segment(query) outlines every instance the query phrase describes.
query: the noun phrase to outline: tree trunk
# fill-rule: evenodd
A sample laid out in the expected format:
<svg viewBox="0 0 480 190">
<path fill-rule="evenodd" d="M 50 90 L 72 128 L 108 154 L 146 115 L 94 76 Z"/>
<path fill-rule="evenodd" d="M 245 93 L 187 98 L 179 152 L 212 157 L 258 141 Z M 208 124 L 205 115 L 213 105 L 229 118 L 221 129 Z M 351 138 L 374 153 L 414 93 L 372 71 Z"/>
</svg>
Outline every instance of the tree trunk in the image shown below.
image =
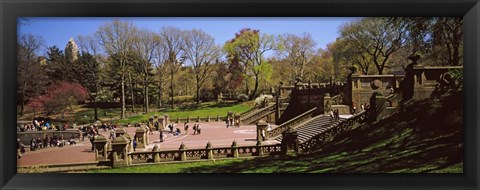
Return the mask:
<svg viewBox="0 0 480 190">
<path fill-rule="evenodd" d="M 196 99 L 196 103 L 199 104 L 200 102 L 200 86 L 197 81 L 196 90 L 196 94 L 197 98 Z"/>
<path fill-rule="evenodd" d="M 94 116 L 95 120 L 98 120 L 98 110 L 97 105 L 96 98 L 93 99 L 94 107 Z"/>
<path fill-rule="evenodd" d="M 132 110 L 131 110 L 134 114 L 135 112 L 135 100 L 133 91 L 134 85 L 130 77 L 131 86 L 130 84 L 131 89 L 130 87 L 131 98 Z"/>
<path fill-rule="evenodd" d="M 172 65 L 171 74 L 171 93 L 170 91 L 171 95 L 170 93 L 171 101 L 171 108 L 174 109 L 174 84 L 173 80 L 174 76 L 174 68 L 173 70 L 174 65 Z"/>
<path fill-rule="evenodd" d="M 159 86 L 158 97 L 158 101 L 157 105 L 159 109 L 160 108 L 162 107 L 162 89 L 163 91 L 162 81 L 159 81 L 158 87 Z"/>
<path fill-rule="evenodd" d="M 122 73 L 121 82 L 121 105 L 122 103 L 121 108 L 121 119 L 127 118 L 126 117 L 126 115 L 125 110 L 126 112 L 125 105 L 125 80 L 124 82 L 125 78 L 124 73 Z"/>
<path fill-rule="evenodd" d="M 148 95 L 148 71 L 145 72 L 144 85 L 144 99 L 145 113 L 148 113 L 149 111 L 148 106 L 149 102 Z"/>
<path fill-rule="evenodd" d="M 21 107 L 20 116 L 23 116 L 24 112 L 25 100 L 25 96 L 27 83 L 25 81 L 24 86 L 22 90 L 22 100 Z"/>
<path fill-rule="evenodd" d="M 257 75 L 255 78 L 255 84 L 254 89 L 251 95 L 250 100 L 253 100 L 256 96 L 257 91 L 259 82 L 259 79 Z"/>
</svg>

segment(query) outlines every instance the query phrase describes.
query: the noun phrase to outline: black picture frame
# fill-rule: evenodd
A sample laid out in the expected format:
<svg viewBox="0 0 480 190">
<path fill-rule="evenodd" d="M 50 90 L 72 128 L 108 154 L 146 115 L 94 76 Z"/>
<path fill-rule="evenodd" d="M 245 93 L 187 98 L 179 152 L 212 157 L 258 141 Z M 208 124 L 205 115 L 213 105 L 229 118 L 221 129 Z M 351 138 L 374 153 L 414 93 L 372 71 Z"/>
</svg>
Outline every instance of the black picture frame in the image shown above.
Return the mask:
<svg viewBox="0 0 480 190">
<path fill-rule="evenodd" d="M 479 189 L 479 183 L 479 112 L 479 96 L 480 20 L 480 4 L 478 0 L 418 0 L 412 1 L 390 0 L 310 0 L 294 1 L 250 0 L 246 1 L 234 0 L 203 0 L 199 1 L 189 0 L 138 1 L 130 0 L 115 1 L 73 0 L 40 0 L 36 1 L 26 0 L 0 0 L 1 21 L 0 50 L 0 93 L 0 142 L 2 146 L 0 150 L 0 188 L 5 189 L 204 189 L 369 189 Z M 464 69 L 465 85 L 464 119 L 465 123 L 464 174 L 157 174 L 112 174 L 108 175 L 90 174 L 16 174 L 15 144 L 16 140 L 16 111 L 15 107 L 16 93 L 16 22 L 16 17 L 38 17 L 76 16 L 98 16 L 102 17 L 129 16 L 143 17 L 160 16 L 191 17 L 237 17 L 241 16 L 252 17 L 316 17 L 331 16 L 338 17 L 363 16 L 460 16 L 464 18 Z"/>
</svg>

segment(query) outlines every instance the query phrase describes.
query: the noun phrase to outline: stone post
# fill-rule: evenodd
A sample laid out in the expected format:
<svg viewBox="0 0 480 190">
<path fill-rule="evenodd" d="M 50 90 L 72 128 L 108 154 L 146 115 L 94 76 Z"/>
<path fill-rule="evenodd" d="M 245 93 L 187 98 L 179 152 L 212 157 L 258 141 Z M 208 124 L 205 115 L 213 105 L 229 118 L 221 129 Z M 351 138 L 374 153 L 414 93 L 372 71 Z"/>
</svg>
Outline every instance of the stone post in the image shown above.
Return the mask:
<svg viewBox="0 0 480 190">
<path fill-rule="evenodd" d="M 236 127 L 240 127 L 240 114 L 236 113 L 234 116 L 234 120 L 235 124 Z"/>
<path fill-rule="evenodd" d="M 385 113 L 386 105 L 386 97 L 384 96 L 379 92 L 374 92 L 371 97 L 370 100 L 370 105 L 371 107 L 369 111 L 370 111 L 370 119 L 371 121 L 375 121 L 382 118 L 386 116 L 386 111 Z"/>
<path fill-rule="evenodd" d="M 187 160 L 186 153 L 186 148 L 183 142 L 182 141 L 182 145 L 181 143 L 179 150 L 180 150 L 180 159 L 181 161 L 185 161 Z"/>
<path fill-rule="evenodd" d="M 165 122 L 165 117 L 159 117 L 158 120 L 159 126 L 159 130 L 160 130 L 164 129 L 166 125 Z"/>
<path fill-rule="evenodd" d="M 257 153 L 256 151 L 256 156 L 263 156 L 264 154 L 263 155 L 262 145 L 261 141 L 257 141 L 256 145 Z"/>
<path fill-rule="evenodd" d="M 132 144 L 133 140 L 131 136 L 127 133 L 125 134 L 121 137 L 125 137 L 124 138 L 127 143 L 127 145 L 126 149 L 127 153 L 132 152 L 133 152 L 133 146 Z"/>
<path fill-rule="evenodd" d="M 146 142 L 145 135 L 145 131 L 143 127 L 140 127 L 136 129 L 135 134 L 135 139 L 137 143 L 137 148 L 145 148 L 146 143 L 145 140 Z"/>
<path fill-rule="evenodd" d="M 148 127 L 152 129 L 153 129 L 154 123 L 154 119 L 151 115 L 148 120 Z"/>
<path fill-rule="evenodd" d="M 111 166 L 113 167 L 117 167 L 128 166 L 129 164 L 129 159 L 126 150 L 127 142 L 124 137 L 121 136 L 112 141 L 112 153 Z"/>
<path fill-rule="evenodd" d="M 124 135 L 125 133 L 125 129 L 124 131 L 123 127 L 119 127 L 121 128 L 117 128 L 115 131 L 115 136 L 116 138 Z"/>
<path fill-rule="evenodd" d="M 210 122 L 210 116 L 207 116 L 206 122 Z"/>
<path fill-rule="evenodd" d="M 327 115 L 329 114 L 327 113 L 331 111 L 332 100 L 329 93 L 325 93 L 324 98 L 323 105 L 324 103 L 324 114 Z"/>
<path fill-rule="evenodd" d="M 298 134 L 296 129 L 290 128 L 288 130 L 282 133 L 281 152 L 282 150 L 283 155 L 296 155 L 298 152 Z"/>
<path fill-rule="evenodd" d="M 176 119 L 176 123 L 180 123 L 180 120 L 178 116 Z"/>
<path fill-rule="evenodd" d="M 145 145 L 149 145 L 149 140 L 148 129 L 149 131 L 148 126 L 144 125 L 142 126 L 145 131 L 144 135 L 145 141 Z"/>
<path fill-rule="evenodd" d="M 216 120 L 217 122 L 220 121 L 219 115 L 217 115 Z"/>
<path fill-rule="evenodd" d="M 267 140 L 266 129 L 267 131 L 268 124 L 263 120 L 259 120 L 257 123 L 256 127 L 257 129 L 257 141 L 262 141 Z M 264 134 L 264 136 L 261 135 Z"/>
<path fill-rule="evenodd" d="M 165 128 L 167 124 L 171 122 L 169 120 L 169 116 L 170 115 L 166 114 L 164 116 L 164 126 Z"/>
<path fill-rule="evenodd" d="M 152 151 L 154 155 L 153 158 L 154 156 L 153 160 L 154 158 L 154 163 L 159 163 L 160 161 L 160 156 L 158 150 L 159 152 L 159 147 L 156 145 L 155 145 L 152 150 Z"/>
<path fill-rule="evenodd" d="M 207 159 L 211 160 L 213 159 L 213 155 L 212 146 L 210 142 L 211 141 L 208 141 L 206 146 L 207 152 L 206 150 L 207 154 Z"/>
<path fill-rule="evenodd" d="M 238 148 L 237 143 L 235 140 L 232 142 L 231 148 L 232 150 L 232 155 L 234 158 L 238 158 L 239 156 Z"/>
<path fill-rule="evenodd" d="M 197 116 L 196 122 L 200 122 L 200 118 L 201 117 Z"/>
<path fill-rule="evenodd" d="M 191 117 L 187 116 L 187 121 L 185 122 L 190 123 L 190 118 Z"/>
<path fill-rule="evenodd" d="M 95 153 L 95 160 L 98 161 L 104 161 L 108 160 L 107 155 L 107 141 L 105 137 L 100 135 L 96 137 L 94 141 Z"/>
</svg>

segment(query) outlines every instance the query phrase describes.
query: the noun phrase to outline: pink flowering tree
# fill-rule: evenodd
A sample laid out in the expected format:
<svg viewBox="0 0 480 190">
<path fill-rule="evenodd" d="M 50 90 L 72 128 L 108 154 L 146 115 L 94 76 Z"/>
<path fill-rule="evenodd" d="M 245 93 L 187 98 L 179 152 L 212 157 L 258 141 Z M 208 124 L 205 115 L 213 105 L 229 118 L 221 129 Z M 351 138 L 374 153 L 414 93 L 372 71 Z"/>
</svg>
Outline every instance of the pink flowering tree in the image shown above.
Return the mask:
<svg viewBox="0 0 480 190">
<path fill-rule="evenodd" d="M 68 110 L 72 110 L 72 106 L 80 101 L 85 101 L 88 97 L 88 93 L 84 87 L 78 83 L 60 82 L 60 83 L 50 86 L 47 91 L 45 95 L 38 96 L 32 99 L 28 105 L 32 109 L 35 111 L 39 111 L 41 110 L 45 111 L 47 115 L 58 113 L 61 113 L 63 119 L 65 114 Z"/>
</svg>

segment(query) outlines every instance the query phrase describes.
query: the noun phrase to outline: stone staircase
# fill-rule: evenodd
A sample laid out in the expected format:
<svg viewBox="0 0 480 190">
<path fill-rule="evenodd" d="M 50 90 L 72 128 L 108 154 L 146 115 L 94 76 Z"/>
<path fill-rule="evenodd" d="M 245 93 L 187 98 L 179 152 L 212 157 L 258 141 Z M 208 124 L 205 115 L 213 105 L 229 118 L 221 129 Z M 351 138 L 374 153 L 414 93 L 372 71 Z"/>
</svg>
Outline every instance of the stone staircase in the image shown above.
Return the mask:
<svg viewBox="0 0 480 190">
<path fill-rule="evenodd" d="M 254 123 L 267 115 L 273 113 L 271 112 L 275 112 L 275 103 L 264 108 L 260 108 L 243 115 L 240 119 L 242 124 L 246 124 L 246 125 Z"/>
<path fill-rule="evenodd" d="M 313 118 L 309 121 L 302 125 L 296 128 L 298 133 L 298 139 L 300 143 L 302 143 L 310 139 L 314 136 L 318 134 L 322 133 L 331 128 L 335 126 L 342 121 L 347 119 L 341 118 L 336 121 L 332 122 L 330 116 L 320 115 Z M 279 137 L 274 140 L 276 140 L 280 142 L 282 141 L 282 136 Z"/>
</svg>

